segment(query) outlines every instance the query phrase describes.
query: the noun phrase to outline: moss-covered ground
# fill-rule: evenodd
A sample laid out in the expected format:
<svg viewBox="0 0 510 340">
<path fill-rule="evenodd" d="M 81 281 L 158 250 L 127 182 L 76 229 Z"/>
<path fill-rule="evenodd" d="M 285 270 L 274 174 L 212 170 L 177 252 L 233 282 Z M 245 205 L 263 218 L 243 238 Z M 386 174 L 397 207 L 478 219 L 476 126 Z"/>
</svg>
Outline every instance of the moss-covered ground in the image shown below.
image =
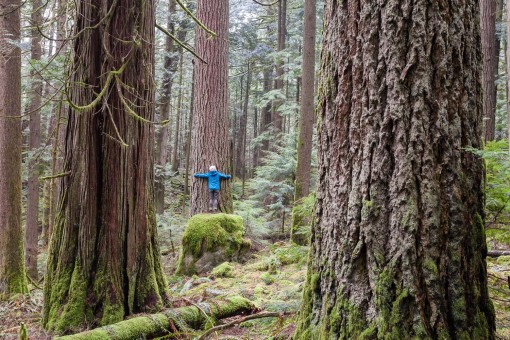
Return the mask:
<svg viewBox="0 0 510 340">
<path fill-rule="evenodd" d="M 218 272 L 228 273 L 227 275 L 177 276 L 173 275 L 179 254 L 178 241 L 182 234 L 160 231 L 163 256 L 163 264 L 168 280 L 173 307 L 179 307 L 207 300 L 219 296 L 241 295 L 254 302 L 260 310 L 281 312 L 298 310 L 301 302 L 303 286 L 306 275 L 307 247 L 290 246 L 288 243 L 280 242 L 273 244 L 256 244 L 253 252 L 246 263 L 241 264 L 233 262 L 219 266 Z M 24 322 L 27 326 L 29 339 L 52 339 L 52 334 L 45 332 L 40 325 L 40 318 L 42 306 L 42 291 L 31 284 L 31 296 L 19 296 L 0 305 L 0 339 L 18 339 L 20 323 Z M 488 260 L 490 290 L 497 315 L 498 336 L 502 339 L 510 339 L 510 289 L 508 281 L 510 274 L 510 257 L 501 257 Z M 288 316 L 283 319 L 273 318 L 252 320 L 212 336 L 209 339 L 288 339 L 294 330 L 294 316 Z M 494 244 L 489 236 L 489 247 L 493 249 L 504 249 L 504 244 Z M 44 252 L 40 257 L 41 271 L 44 267 L 45 257 Z M 190 333 L 188 338 L 199 335 Z M 172 244 L 175 249 L 172 253 Z"/>
</svg>

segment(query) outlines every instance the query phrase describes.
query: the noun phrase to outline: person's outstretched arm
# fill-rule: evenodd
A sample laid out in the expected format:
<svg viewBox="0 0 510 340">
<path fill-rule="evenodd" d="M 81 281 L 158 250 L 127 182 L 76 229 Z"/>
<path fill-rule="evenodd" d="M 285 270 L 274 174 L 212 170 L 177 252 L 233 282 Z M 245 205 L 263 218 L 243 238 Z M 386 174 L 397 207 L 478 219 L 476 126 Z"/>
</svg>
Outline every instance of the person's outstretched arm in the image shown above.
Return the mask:
<svg viewBox="0 0 510 340">
<path fill-rule="evenodd" d="M 231 177 L 231 175 L 220 173 L 219 174 L 220 178 L 226 179 L 230 179 Z"/>
<path fill-rule="evenodd" d="M 203 174 L 201 173 L 197 173 L 193 175 L 195 176 L 193 177 L 198 178 L 208 178 L 208 174 L 207 173 Z"/>
</svg>

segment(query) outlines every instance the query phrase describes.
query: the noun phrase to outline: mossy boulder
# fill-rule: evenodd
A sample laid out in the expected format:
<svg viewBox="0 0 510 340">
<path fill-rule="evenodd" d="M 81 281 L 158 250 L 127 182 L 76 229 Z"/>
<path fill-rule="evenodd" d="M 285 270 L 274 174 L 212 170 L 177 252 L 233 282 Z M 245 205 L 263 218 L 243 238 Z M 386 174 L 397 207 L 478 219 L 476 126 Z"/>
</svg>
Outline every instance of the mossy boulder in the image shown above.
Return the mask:
<svg viewBox="0 0 510 340">
<path fill-rule="evenodd" d="M 176 271 L 177 275 L 187 275 L 202 274 L 210 271 L 219 264 L 226 262 L 242 262 L 244 258 L 251 246 L 251 242 L 243 237 L 244 233 L 243 218 L 237 215 L 227 214 L 219 213 L 221 214 L 202 214 L 196 215 L 189 219 L 182 241 L 182 245 Z"/>
</svg>

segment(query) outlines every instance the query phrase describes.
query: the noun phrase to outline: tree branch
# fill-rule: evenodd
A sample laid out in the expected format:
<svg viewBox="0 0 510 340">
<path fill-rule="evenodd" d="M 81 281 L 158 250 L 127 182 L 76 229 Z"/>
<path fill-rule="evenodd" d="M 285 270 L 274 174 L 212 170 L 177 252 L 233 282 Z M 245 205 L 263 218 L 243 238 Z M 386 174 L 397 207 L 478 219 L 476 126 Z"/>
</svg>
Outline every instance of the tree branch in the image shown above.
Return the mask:
<svg viewBox="0 0 510 340">
<path fill-rule="evenodd" d="M 243 322 L 255 319 L 271 317 L 277 317 L 282 318 L 283 316 L 295 314 L 297 312 L 263 312 L 256 314 L 251 315 L 238 319 L 226 324 L 216 326 L 211 328 L 201 335 L 197 340 L 204 340 L 209 335 L 214 332 L 232 327 Z"/>
</svg>

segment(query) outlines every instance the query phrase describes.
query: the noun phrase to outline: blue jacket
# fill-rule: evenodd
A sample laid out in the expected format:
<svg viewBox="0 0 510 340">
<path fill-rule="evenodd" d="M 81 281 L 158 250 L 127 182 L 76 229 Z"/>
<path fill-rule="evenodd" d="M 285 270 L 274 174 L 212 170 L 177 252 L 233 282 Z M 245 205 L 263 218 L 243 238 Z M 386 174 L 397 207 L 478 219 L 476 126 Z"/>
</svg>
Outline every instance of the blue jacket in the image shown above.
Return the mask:
<svg viewBox="0 0 510 340">
<path fill-rule="evenodd" d="M 217 171 L 209 171 L 209 172 L 202 174 L 200 173 L 194 174 L 194 177 L 199 178 L 207 178 L 208 180 L 208 189 L 211 191 L 216 190 L 214 191 L 219 191 L 220 189 L 220 178 L 226 179 L 230 179 L 232 177 L 229 175 L 223 174 Z"/>
</svg>

